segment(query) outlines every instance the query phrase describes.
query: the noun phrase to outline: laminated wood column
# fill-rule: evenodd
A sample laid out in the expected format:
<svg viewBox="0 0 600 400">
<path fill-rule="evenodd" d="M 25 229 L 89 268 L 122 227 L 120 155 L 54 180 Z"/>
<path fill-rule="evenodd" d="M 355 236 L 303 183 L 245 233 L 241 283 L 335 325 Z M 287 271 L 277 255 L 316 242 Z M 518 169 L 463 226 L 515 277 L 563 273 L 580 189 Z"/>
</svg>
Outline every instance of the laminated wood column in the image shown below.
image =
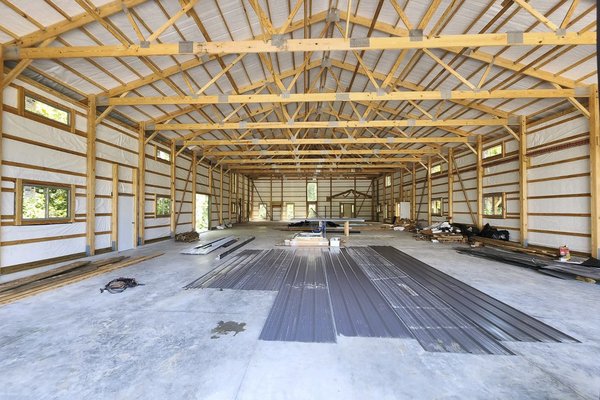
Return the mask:
<svg viewBox="0 0 600 400">
<path fill-rule="evenodd" d="M 270 187 L 269 204 L 268 206 L 270 210 L 270 214 L 269 219 L 271 221 L 273 221 L 273 206 L 272 208 L 273 200 L 273 179 L 272 174 L 269 179 Z"/>
<path fill-rule="evenodd" d="M 138 236 L 140 220 L 139 219 L 139 203 L 138 199 L 140 195 L 139 194 L 139 186 L 138 181 L 139 169 L 132 169 L 132 189 L 134 200 L 134 220 L 133 239 L 134 247 L 138 247 Z"/>
<path fill-rule="evenodd" d="M 228 219 L 230 223 L 232 219 L 232 200 L 233 184 L 232 173 L 229 169 L 228 176 L 229 183 L 228 200 Z"/>
<path fill-rule="evenodd" d="M 589 100 L 590 121 L 590 168 L 591 204 L 591 252 L 593 257 L 599 258 L 600 254 L 600 128 L 599 105 L 599 100 L 598 85 L 596 84 L 590 87 L 591 92 Z"/>
<path fill-rule="evenodd" d="M 192 191 L 191 189 L 192 197 L 192 219 L 191 217 L 192 225 L 192 231 L 196 231 L 196 201 L 197 187 L 196 189 L 197 183 L 197 156 L 194 151 L 192 154 Z"/>
<path fill-rule="evenodd" d="M 448 151 L 448 218 L 451 223 L 453 220 L 453 194 L 454 181 L 453 158 L 453 153 L 454 151 L 452 147 Z"/>
<path fill-rule="evenodd" d="M 89 96 L 88 101 L 87 124 L 86 169 L 86 254 L 90 256 L 95 254 L 95 210 L 96 188 L 96 100 L 95 96 Z"/>
<path fill-rule="evenodd" d="M 213 194 L 213 168 L 211 164 L 208 168 L 208 183 L 209 203 L 209 220 L 210 221 L 212 221 L 212 214 Z M 211 223 L 209 222 L 209 223 L 209 227 Z"/>
<path fill-rule="evenodd" d="M 404 201 L 404 170 L 402 169 L 400 169 L 399 174 L 400 174 L 399 193 L 399 201 L 402 202 Z"/>
<path fill-rule="evenodd" d="M 416 210 L 416 196 L 417 198 L 416 191 L 416 165 L 417 164 L 413 163 L 412 174 L 412 204 L 411 208 L 412 220 L 416 221 L 418 216 L 417 217 Z"/>
<path fill-rule="evenodd" d="M 482 143 L 482 135 L 477 135 L 477 155 L 476 153 L 477 160 L 476 164 L 477 180 L 477 225 L 479 229 L 483 229 L 483 177 L 482 156 L 482 152 L 483 148 Z"/>
<path fill-rule="evenodd" d="M 3 48 L 0 44 L 0 111 L 0 217 L 2 214 L 1 188 L 2 186 L 2 170 L 3 156 L 2 158 L 3 150 L 3 103 L 4 82 L 5 76 L 4 77 L 3 58 Z M 21 210 L 15 209 L 15 216 L 20 214 Z M 0 218 L 0 243 L 2 239 L 1 236 L 1 227 L 2 223 Z M 72 211 L 70 212 L 74 213 L 74 204 L 71 205 Z M 1 262 L 0 264 L 0 276 L 2 273 Z M 15 197 L 20 194 L 15 190 Z M 0 256 L 1 258 L 2 248 L 0 245 Z"/>
<path fill-rule="evenodd" d="M 329 205 L 330 209 L 329 214 L 329 218 L 332 218 L 333 216 L 333 210 L 332 205 L 333 201 L 332 196 L 332 178 L 330 175 L 329 182 Z"/>
<path fill-rule="evenodd" d="M 118 241 L 118 200 L 119 178 L 118 179 L 119 171 L 119 167 L 116 163 L 112 165 L 112 186 L 111 199 L 112 203 L 111 210 L 111 247 L 113 251 L 116 251 L 118 247 L 117 243 Z"/>
<path fill-rule="evenodd" d="M 224 167 L 220 166 L 220 174 L 219 195 L 219 224 L 222 225 L 223 223 L 223 168 Z"/>
<path fill-rule="evenodd" d="M 432 163 L 431 158 L 431 156 L 428 160 L 427 169 L 427 178 L 428 198 L 427 196 L 428 202 L 428 225 L 432 225 L 432 209 L 431 205 L 432 199 L 432 188 L 431 169 Z"/>
<path fill-rule="evenodd" d="M 141 246 L 145 241 L 144 237 L 145 233 L 145 176 L 146 166 L 145 147 L 146 143 L 145 134 L 145 123 L 141 122 L 139 126 L 138 141 L 138 165 L 137 180 L 138 180 L 136 201 L 137 205 L 137 218 L 138 222 L 137 227 L 137 244 Z"/>
<path fill-rule="evenodd" d="M 176 228 L 176 223 L 177 223 L 175 210 L 176 208 L 176 157 L 177 159 L 176 146 L 175 141 L 171 141 L 171 154 L 170 177 L 170 193 L 171 201 L 170 224 L 170 236 L 173 237 L 175 236 Z"/>
<path fill-rule="evenodd" d="M 526 247 L 528 246 L 528 191 L 527 170 L 528 166 L 527 145 L 526 120 L 526 116 L 521 116 L 520 121 L 520 130 L 519 134 L 520 138 L 519 147 L 519 172 L 520 190 L 519 194 L 520 216 L 520 240 L 522 245 Z"/>
<path fill-rule="evenodd" d="M 356 198 L 356 191 L 357 187 L 356 182 L 356 178 L 354 175 L 353 184 L 354 193 L 353 206 L 353 213 L 352 211 L 353 218 L 356 218 L 356 205 L 357 207 Z"/>
</svg>

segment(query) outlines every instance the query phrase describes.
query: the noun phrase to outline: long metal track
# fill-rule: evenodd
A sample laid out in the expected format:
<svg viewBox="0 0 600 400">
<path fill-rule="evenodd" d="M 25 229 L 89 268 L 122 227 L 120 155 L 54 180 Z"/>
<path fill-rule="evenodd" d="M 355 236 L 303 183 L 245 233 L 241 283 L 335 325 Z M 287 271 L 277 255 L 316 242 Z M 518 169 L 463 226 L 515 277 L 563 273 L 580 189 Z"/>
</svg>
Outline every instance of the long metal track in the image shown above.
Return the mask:
<svg viewBox="0 0 600 400">
<path fill-rule="evenodd" d="M 365 247 L 352 247 L 347 250 L 348 254 L 358 263 L 372 283 L 392 306 L 396 312 L 425 350 L 433 352 L 460 352 L 476 354 L 494 354 L 507 355 L 513 353 L 484 331 L 456 311 L 401 270 L 397 268 L 373 249 Z"/>
<path fill-rule="evenodd" d="M 413 279 L 481 328 L 498 340 L 532 342 L 578 342 L 576 339 L 466 284 L 390 246 L 370 246 L 403 272 L 410 275 Z"/>
<path fill-rule="evenodd" d="M 323 250 L 322 255 L 325 260 L 325 268 L 337 332 L 345 336 L 378 337 L 412 338 L 411 334 L 387 301 L 372 284 L 355 262 L 349 257 L 345 251 L 335 251 Z"/>
<path fill-rule="evenodd" d="M 273 341 L 284 341 L 317 342 L 323 343 L 336 341 L 336 337 L 324 270 L 321 256 L 318 250 L 307 250 L 299 252 L 303 255 L 295 255 L 285 277 L 284 282 L 276 298 L 260 336 L 260 340 Z"/>
</svg>

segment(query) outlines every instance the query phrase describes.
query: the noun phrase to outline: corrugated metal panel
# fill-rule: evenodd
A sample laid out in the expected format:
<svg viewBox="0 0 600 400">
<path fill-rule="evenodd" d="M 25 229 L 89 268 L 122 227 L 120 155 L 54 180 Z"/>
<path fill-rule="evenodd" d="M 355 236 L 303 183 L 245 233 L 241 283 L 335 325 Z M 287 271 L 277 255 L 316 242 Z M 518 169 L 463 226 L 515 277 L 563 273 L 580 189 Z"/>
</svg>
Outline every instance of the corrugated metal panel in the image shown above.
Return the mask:
<svg viewBox="0 0 600 400">
<path fill-rule="evenodd" d="M 324 250 L 322 254 L 325 261 L 325 268 L 337 332 L 345 336 L 412 338 L 408 329 L 402 322 L 383 296 L 377 290 L 358 266 L 349 256 L 343 248 L 341 251 Z"/>
<path fill-rule="evenodd" d="M 260 250 L 244 250 L 226 261 L 220 264 L 215 268 L 199 278 L 184 287 L 186 289 L 196 289 L 208 287 L 208 285 L 216 279 L 218 279 L 222 276 L 225 276 L 236 269 L 240 269 L 253 261 L 260 259 L 267 252 Z"/>
<path fill-rule="evenodd" d="M 392 306 L 396 312 L 425 350 L 436 352 L 464 352 L 476 354 L 512 354 L 512 352 L 478 327 L 413 279 L 402 270 L 396 267 L 373 249 L 364 247 L 352 247 L 347 252 L 354 258 L 374 285 Z"/>
<path fill-rule="evenodd" d="M 336 338 L 326 281 L 322 260 L 319 250 L 302 249 L 296 252 L 283 284 L 276 298 L 260 336 L 260 340 L 275 341 L 324 342 L 335 342 Z"/>
<path fill-rule="evenodd" d="M 498 340 L 533 342 L 578 342 L 577 340 L 522 312 L 464 283 L 406 254 L 390 246 L 372 246 L 372 248 L 419 283 L 481 328 Z"/>
</svg>

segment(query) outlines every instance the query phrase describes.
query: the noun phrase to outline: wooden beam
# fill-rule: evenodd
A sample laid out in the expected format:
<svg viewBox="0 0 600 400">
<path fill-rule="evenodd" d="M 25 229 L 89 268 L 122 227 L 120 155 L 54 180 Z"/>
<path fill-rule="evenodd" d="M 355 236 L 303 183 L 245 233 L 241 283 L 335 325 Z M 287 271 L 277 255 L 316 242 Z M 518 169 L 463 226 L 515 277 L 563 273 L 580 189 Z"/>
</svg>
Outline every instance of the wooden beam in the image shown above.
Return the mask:
<svg viewBox="0 0 600 400">
<path fill-rule="evenodd" d="M 415 221 L 417 220 L 416 200 L 417 196 L 416 191 L 416 163 L 413 163 L 412 168 L 412 194 L 411 192 L 412 200 L 412 204 L 411 211 L 412 217 L 411 219 Z"/>
<path fill-rule="evenodd" d="M 292 156 L 290 155 L 306 156 L 310 155 L 317 156 L 325 156 L 346 155 L 350 154 L 357 155 L 392 155 L 401 154 L 398 150 L 390 149 L 350 149 L 330 150 L 324 149 L 326 150 L 250 150 L 240 151 L 236 150 L 230 151 L 206 151 L 202 154 L 206 156 L 224 157 L 235 156 L 251 157 L 262 156 L 266 157 L 271 156 Z"/>
<path fill-rule="evenodd" d="M 170 149 L 171 160 L 170 167 L 170 196 L 171 200 L 170 223 L 170 235 L 172 238 L 175 236 L 176 230 L 177 218 L 175 210 L 176 208 L 176 164 L 177 156 L 176 145 L 174 141 L 172 141 Z"/>
<path fill-rule="evenodd" d="M 591 252 L 593 257 L 600 258 L 600 126 L 598 85 L 594 84 L 591 88 L 591 94 L 589 99 L 590 123 L 590 174 L 591 196 Z"/>
<path fill-rule="evenodd" d="M 115 163 L 112 166 L 112 178 L 111 207 L 111 247 L 114 252 L 118 249 L 118 217 L 119 175 L 119 165 Z"/>
<path fill-rule="evenodd" d="M 145 194 L 146 165 L 145 148 L 146 144 L 145 135 L 145 123 L 141 122 L 138 131 L 138 192 L 137 201 L 138 221 L 137 244 L 139 247 L 145 243 Z"/>
<path fill-rule="evenodd" d="M 228 139 L 223 140 L 219 139 L 195 140 L 185 141 L 183 145 L 188 146 L 194 145 L 204 147 L 227 146 L 285 145 L 295 145 L 293 146 L 324 144 L 330 145 L 337 144 L 345 145 L 364 144 L 403 144 L 426 143 L 467 143 L 469 138 L 459 137 L 410 137 L 406 138 L 402 137 L 391 137 L 387 138 L 375 137 L 369 138 L 315 138 L 293 139 L 248 139 L 244 140 Z"/>
<path fill-rule="evenodd" d="M 196 152 L 192 152 L 192 231 L 196 231 L 196 225 L 197 221 L 196 211 L 197 203 L 196 205 L 197 183 L 197 164 L 198 164 Z"/>
<path fill-rule="evenodd" d="M 73 16 L 67 20 L 64 20 L 43 29 L 26 35 L 16 41 L 17 46 L 25 47 L 32 46 L 45 40 L 51 37 L 55 37 L 76 29 L 95 21 L 95 17 L 86 12 Z M 149 0 L 117 0 L 96 8 L 97 15 L 103 19 L 112 15 L 123 11 L 123 7 L 132 8 L 140 4 L 147 2 Z"/>
<path fill-rule="evenodd" d="M 0 197 L 3 177 L 2 173 L 3 169 L 2 165 L 3 163 L 3 120 L 4 98 L 4 83 L 5 77 L 4 70 L 3 65 L 4 67 L 3 52 L 0 56 Z M 0 202 L 0 244 L 2 241 L 2 220 L 1 216 L 3 213 L 3 208 L 1 200 Z M 21 215 L 21 211 L 16 206 L 14 212 L 16 218 L 17 215 Z M 19 192 L 15 190 L 15 198 L 19 196 Z M 2 248 L 0 245 L 0 258 L 2 253 Z M 0 45 L 0 52 L 2 52 L 3 45 Z M 0 276 L 2 270 L 0 267 Z M 73 208 L 73 205 L 70 206 Z"/>
<path fill-rule="evenodd" d="M 451 224 L 453 220 L 454 209 L 453 204 L 454 173 L 453 164 L 454 148 L 449 148 L 448 151 L 448 210 L 448 219 Z"/>
<path fill-rule="evenodd" d="M 223 223 L 223 168 L 224 167 L 220 166 L 220 174 L 219 195 L 219 224 L 222 225 Z"/>
<path fill-rule="evenodd" d="M 95 220 L 96 180 L 96 126 L 95 122 L 96 118 L 96 100 L 95 96 L 89 96 L 88 100 L 87 121 L 87 134 L 86 157 L 86 255 L 91 256 L 95 254 Z"/>
<path fill-rule="evenodd" d="M 581 87 L 581 90 L 567 89 L 532 89 L 524 90 L 520 89 L 504 90 L 461 91 L 457 90 L 447 92 L 437 91 L 400 91 L 387 93 L 367 92 L 350 92 L 336 93 L 330 92 L 318 93 L 266 94 L 225 95 L 201 96 L 169 96 L 147 97 L 99 98 L 98 105 L 113 105 L 117 106 L 130 105 L 165 105 L 169 104 L 178 105 L 203 104 L 235 104 L 244 103 L 248 104 L 267 103 L 292 103 L 315 102 L 358 101 L 380 102 L 418 100 L 442 100 L 447 99 L 470 100 L 504 99 L 539 98 L 554 98 L 585 97 L 589 96 L 589 90 Z"/>
<path fill-rule="evenodd" d="M 138 236 L 140 221 L 139 216 L 140 218 L 139 207 L 139 196 L 140 198 L 139 189 L 139 170 L 136 168 L 132 168 L 132 189 L 134 201 L 134 205 L 133 210 L 134 214 L 134 218 L 133 225 L 134 223 L 133 234 L 133 238 L 134 248 L 138 246 Z"/>
<path fill-rule="evenodd" d="M 261 170 L 268 174 L 270 170 L 285 170 L 316 169 L 324 169 L 322 170 L 331 169 L 390 169 L 403 167 L 407 164 L 398 164 L 353 164 L 349 165 L 339 164 L 327 164 L 305 165 L 278 165 L 274 164 L 268 167 L 252 165 L 248 166 L 231 166 L 231 171 Z"/>
<path fill-rule="evenodd" d="M 5 77 L 1 87 L 0 88 L 1 89 L 6 87 L 12 82 L 30 65 L 33 60 L 31 59 L 24 59 L 19 62 Z M 38 47 L 45 47 L 54 41 L 55 37 L 50 37 L 42 42 Z"/>
<path fill-rule="evenodd" d="M 512 0 L 517 4 L 550 29 L 555 32 L 560 28 L 552 22 L 547 18 L 540 12 L 524 0 Z"/>
<path fill-rule="evenodd" d="M 218 54 L 253 53 L 257 54 L 287 52 L 336 51 L 425 49 L 450 47 L 454 48 L 500 46 L 577 45 L 596 45 L 596 32 L 569 32 L 559 36 L 553 32 L 524 32 L 516 43 L 509 33 L 475 34 L 424 36 L 422 40 L 415 41 L 410 37 L 370 37 L 359 42 L 342 38 L 286 39 L 283 45 L 267 40 L 230 41 L 218 42 L 192 42 L 188 48 L 180 43 L 168 43 L 152 44 L 148 46 L 132 45 L 79 46 L 36 48 L 30 48 L 14 45 L 5 46 L 5 60 L 77 58 L 163 56 L 189 54 Z"/>
<path fill-rule="evenodd" d="M 527 155 L 527 132 L 526 117 L 521 115 L 520 122 L 520 129 L 519 134 L 520 138 L 519 145 L 519 177 L 520 189 L 519 193 L 520 235 L 520 242 L 524 247 L 528 247 L 528 172 L 529 158 Z M 505 203 L 503 207 L 507 207 Z"/>
<path fill-rule="evenodd" d="M 483 153 L 483 138 L 482 134 L 477 136 L 476 165 L 476 171 L 477 193 L 477 225 L 479 229 L 483 229 L 483 167 L 482 163 L 483 159 L 482 157 Z"/>
<path fill-rule="evenodd" d="M 357 162 L 379 164 L 392 163 L 415 162 L 421 161 L 421 158 L 417 157 L 390 157 L 384 158 L 372 157 L 368 158 L 362 157 L 350 157 L 346 158 L 281 158 L 257 159 L 253 158 L 249 159 L 222 159 L 221 164 L 229 166 L 239 164 L 247 165 L 252 164 L 257 164 L 261 165 L 274 163 L 279 164 L 294 164 L 311 163 L 315 164 L 324 163 L 355 163 Z M 436 151 L 434 148 L 432 152 Z"/>
<path fill-rule="evenodd" d="M 174 25 L 175 22 L 192 8 L 194 7 L 198 0 L 190 0 L 183 8 L 178 11 L 172 16 L 161 26 L 157 29 L 148 37 L 147 41 L 152 42 L 156 40 L 160 35 L 170 27 Z"/>
</svg>

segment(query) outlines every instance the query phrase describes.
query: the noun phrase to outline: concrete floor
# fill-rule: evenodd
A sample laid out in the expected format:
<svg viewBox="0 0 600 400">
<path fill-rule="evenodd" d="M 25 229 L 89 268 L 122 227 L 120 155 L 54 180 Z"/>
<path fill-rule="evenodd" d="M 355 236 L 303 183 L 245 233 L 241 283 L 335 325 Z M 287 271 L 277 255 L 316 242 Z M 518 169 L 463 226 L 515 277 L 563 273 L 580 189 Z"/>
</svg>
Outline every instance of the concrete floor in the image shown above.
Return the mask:
<svg viewBox="0 0 600 400">
<path fill-rule="evenodd" d="M 137 254 L 164 251 L 166 256 L 35 296 L 0 308 L 0 399 L 269 399 L 599 399 L 600 389 L 600 286 L 573 281 L 564 281 L 521 268 L 458 254 L 448 245 L 416 241 L 407 233 L 384 230 L 351 236 L 347 245 L 391 245 L 579 339 L 580 344 L 507 343 L 517 356 L 489 356 L 425 352 L 414 339 L 338 338 L 338 344 L 325 344 L 258 341 L 259 335 L 276 293 L 255 291 L 181 290 L 183 286 L 212 269 L 216 252 L 207 256 L 180 255 L 178 251 L 190 245 L 162 242 L 126 253 Z M 274 229 L 275 224 L 248 224 L 226 231 L 215 231 L 202 234 L 203 239 L 233 234 L 258 236 L 247 248 L 266 249 L 283 240 L 288 234 Z M 110 280 L 120 276 L 133 277 L 146 285 L 117 294 L 100 294 L 98 289 Z M 219 321 L 246 322 L 246 331 L 213 339 L 211 331 Z"/>
</svg>

